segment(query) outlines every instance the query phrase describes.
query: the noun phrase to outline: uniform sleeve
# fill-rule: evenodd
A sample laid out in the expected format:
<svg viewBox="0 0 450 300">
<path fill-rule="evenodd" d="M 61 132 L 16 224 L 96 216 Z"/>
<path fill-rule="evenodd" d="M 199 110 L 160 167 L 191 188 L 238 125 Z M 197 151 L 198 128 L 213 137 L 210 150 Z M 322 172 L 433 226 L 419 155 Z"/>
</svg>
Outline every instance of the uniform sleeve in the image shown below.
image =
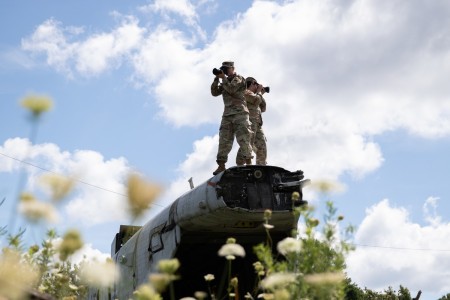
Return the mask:
<svg viewBox="0 0 450 300">
<path fill-rule="evenodd" d="M 211 85 L 211 92 L 212 96 L 216 97 L 217 96 L 221 95 L 223 91 L 223 89 L 221 85 L 219 85 L 219 79 L 216 77 Z"/>
<path fill-rule="evenodd" d="M 229 78 L 225 78 L 222 83 L 222 85 L 223 89 L 227 91 L 228 93 L 232 95 L 242 91 L 245 90 L 246 86 L 245 81 L 242 77 L 238 75 L 239 76 L 235 76 L 230 80 Z"/>
<path fill-rule="evenodd" d="M 245 98 L 247 103 L 251 104 L 256 106 L 256 107 L 260 105 L 262 97 L 261 95 L 256 94 L 249 90 L 246 90 L 245 93 Z"/>
<path fill-rule="evenodd" d="M 262 95 L 261 96 L 261 103 L 259 105 L 259 109 L 260 107 L 261 112 L 265 112 L 266 110 L 266 102 Z"/>
</svg>

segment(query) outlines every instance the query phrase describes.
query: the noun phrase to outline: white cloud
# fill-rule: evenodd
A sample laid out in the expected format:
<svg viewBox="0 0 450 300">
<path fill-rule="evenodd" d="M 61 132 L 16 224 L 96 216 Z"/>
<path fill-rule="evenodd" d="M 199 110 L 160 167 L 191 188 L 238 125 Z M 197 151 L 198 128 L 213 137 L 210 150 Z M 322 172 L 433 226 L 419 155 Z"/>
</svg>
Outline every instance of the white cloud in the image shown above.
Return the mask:
<svg viewBox="0 0 450 300">
<path fill-rule="evenodd" d="M 70 197 L 66 201 L 64 212 L 67 218 L 65 222 L 75 223 L 88 226 L 111 221 L 126 221 L 126 191 L 124 183 L 131 168 L 123 157 L 106 160 L 99 152 L 87 150 L 78 150 L 72 153 L 60 149 L 57 145 L 51 143 L 32 145 L 27 139 L 15 138 L 6 140 L 0 147 L 0 151 L 10 157 L 0 156 L 0 172 L 12 172 L 24 166 L 29 176 L 27 189 L 32 191 L 37 188 L 36 177 L 45 173 L 41 168 L 64 175 L 76 178 L 76 186 Z M 30 164 L 21 164 L 12 158 L 24 161 Z"/>
<path fill-rule="evenodd" d="M 347 269 L 349 277 L 360 286 L 381 291 L 390 286 L 397 288 L 401 285 L 408 287 L 413 294 L 415 289 L 421 289 L 424 294 L 441 296 L 450 290 L 450 284 L 448 280 L 450 265 L 450 223 L 440 222 L 432 222 L 427 225 L 421 225 L 410 220 L 408 211 L 401 207 L 393 207 L 386 198 L 368 209 L 364 220 L 359 226 L 355 236 L 355 243 L 360 246 L 350 254 L 347 260 Z M 431 198 L 425 202 L 429 203 Z"/>
<path fill-rule="evenodd" d="M 157 12 L 165 14 L 169 13 L 173 13 L 178 15 L 189 20 L 194 21 L 199 18 L 195 10 L 195 6 L 188 0 L 156 0 L 151 4 L 140 7 L 140 10 L 144 12 Z"/>
<path fill-rule="evenodd" d="M 74 77 L 74 69 L 81 75 L 86 76 L 97 75 L 111 68 L 120 66 L 122 60 L 140 44 L 142 37 L 145 32 L 144 28 L 139 27 L 138 22 L 134 17 L 123 17 L 121 24 L 109 33 L 98 33 L 88 37 L 83 41 L 71 41 L 84 32 L 82 28 L 65 27 L 59 22 L 53 19 L 50 19 L 39 25 L 33 34 L 29 37 L 22 39 L 22 48 L 33 53 L 45 53 L 48 65 L 65 74 L 70 77 Z"/>
<path fill-rule="evenodd" d="M 29 37 L 22 40 L 22 49 L 38 53 L 42 52 L 46 53 L 48 65 L 61 72 L 66 73 L 70 76 L 71 74 L 70 68 L 68 65 L 68 61 L 74 56 L 74 48 L 77 44 L 75 43 L 71 44 L 67 39 L 65 35 L 64 29 L 60 28 L 61 23 L 53 19 L 49 19 L 37 27 L 34 33 Z M 75 32 L 79 34 L 79 31 Z"/>
<path fill-rule="evenodd" d="M 120 65 L 120 60 L 138 47 L 142 41 L 143 36 L 145 32 L 144 28 L 139 27 L 137 19 L 132 18 L 127 18 L 120 26 L 109 33 L 103 33 L 92 36 L 82 43 L 80 43 L 76 50 L 77 53 L 76 64 L 77 71 L 83 74 L 98 74 L 109 69 L 113 65 Z"/>
<path fill-rule="evenodd" d="M 78 264 L 84 260 L 85 261 L 92 261 L 105 262 L 107 258 L 111 258 L 111 255 L 108 253 L 104 253 L 92 247 L 92 244 L 86 243 L 88 244 L 84 244 L 82 248 L 74 253 L 74 254 L 70 256 L 70 261 L 75 264 Z"/>
</svg>

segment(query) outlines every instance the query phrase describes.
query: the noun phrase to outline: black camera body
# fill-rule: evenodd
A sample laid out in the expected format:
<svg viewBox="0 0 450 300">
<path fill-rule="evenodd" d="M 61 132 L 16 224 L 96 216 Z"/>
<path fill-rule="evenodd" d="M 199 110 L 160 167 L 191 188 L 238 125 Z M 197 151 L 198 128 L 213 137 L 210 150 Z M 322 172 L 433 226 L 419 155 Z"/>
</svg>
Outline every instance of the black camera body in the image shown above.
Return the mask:
<svg viewBox="0 0 450 300">
<path fill-rule="evenodd" d="M 222 73 L 226 74 L 225 75 L 229 72 L 226 71 L 228 71 L 228 67 L 226 66 L 221 66 L 219 69 L 215 68 L 212 70 L 212 72 L 214 75 L 218 75 Z"/>
<path fill-rule="evenodd" d="M 270 93 L 270 87 L 265 87 L 263 88 L 266 93 Z"/>
<path fill-rule="evenodd" d="M 212 72 L 214 75 L 218 75 L 222 73 L 223 73 L 223 71 L 219 69 L 215 68 L 212 70 Z"/>
</svg>

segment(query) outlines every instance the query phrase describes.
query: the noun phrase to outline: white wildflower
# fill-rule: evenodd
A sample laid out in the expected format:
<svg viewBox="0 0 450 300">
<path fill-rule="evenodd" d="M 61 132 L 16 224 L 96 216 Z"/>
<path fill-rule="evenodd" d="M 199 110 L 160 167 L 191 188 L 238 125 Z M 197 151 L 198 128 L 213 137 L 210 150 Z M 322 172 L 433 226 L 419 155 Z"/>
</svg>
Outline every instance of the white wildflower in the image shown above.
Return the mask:
<svg viewBox="0 0 450 300">
<path fill-rule="evenodd" d="M 279 242 L 277 245 L 277 248 L 278 252 L 285 256 L 290 253 L 299 253 L 301 250 L 302 245 L 302 241 L 291 237 L 287 237 Z"/>
<path fill-rule="evenodd" d="M 35 270 L 31 264 L 21 259 L 20 253 L 13 251 L 4 251 L 0 258 L 0 299 L 25 299 L 26 297 L 25 293 L 29 287 L 37 283 L 39 278 L 39 274 L 37 270 Z"/>
<path fill-rule="evenodd" d="M 286 286 L 294 282 L 296 282 L 297 278 L 297 275 L 292 273 L 273 273 L 261 281 L 261 285 L 263 289 L 272 290 L 272 291 Z"/>
<path fill-rule="evenodd" d="M 226 257 L 228 259 L 233 259 L 235 258 L 231 258 L 236 256 L 245 257 L 245 251 L 243 247 L 241 245 L 237 244 L 224 244 L 220 249 L 218 252 L 218 255 L 222 257 Z"/>
<path fill-rule="evenodd" d="M 211 281 L 215 279 L 215 276 L 212 274 L 208 274 L 204 276 L 205 281 Z"/>
<path fill-rule="evenodd" d="M 24 192 L 21 196 L 19 207 L 19 212 L 25 216 L 29 221 L 33 222 L 37 222 L 42 220 L 53 223 L 58 221 L 58 215 L 55 208 L 52 204 L 39 201 L 30 194 Z"/>
<path fill-rule="evenodd" d="M 345 278 L 344 274 L 340 272 L 329 272 L 325 273 L 321 273 L 315 274 L 305 275 L 304 279 L 306 283 L 313 284 L 337 284 L 342 282 Z"/>
<path fill-rule="evenodd" d="M 270 229 L 269 230 L 274 228 L 274 225 L 268 224 L 263 224 L 263 225 L 266 229 Z"/>
<path fill-rule="evenodd" d="M 80 276 L 82 280 L 93 286 L 100 288 L 103 287 L 109 287 L 119 280 L 120 274 L 118 269 L 112 260 L 108 260 L 105 262 L 99 262 L 97 261 L 89 262 L 81 266 L 81 271 Z"/>
</svg>

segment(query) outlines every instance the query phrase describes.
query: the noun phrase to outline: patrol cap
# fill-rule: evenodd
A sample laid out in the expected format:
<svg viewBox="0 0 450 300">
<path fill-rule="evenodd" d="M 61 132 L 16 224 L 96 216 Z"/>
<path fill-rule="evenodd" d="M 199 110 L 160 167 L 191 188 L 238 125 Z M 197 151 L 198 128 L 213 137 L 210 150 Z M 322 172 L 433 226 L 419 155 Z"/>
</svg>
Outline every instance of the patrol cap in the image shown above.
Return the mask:
<svg viewBox="0 0 450 300">
<path fill-rule="evenodd" d="M 224 61 L 222 64 L 223 67 L 233 67 L 234 69 L 234 62 L 232 61 Z"/>
<path fill-rule="evenodd" d="M 252 77 L 247 77 L 246 80 L 246 82 L 257 82 L 257 80 Z"/>
</svg>

